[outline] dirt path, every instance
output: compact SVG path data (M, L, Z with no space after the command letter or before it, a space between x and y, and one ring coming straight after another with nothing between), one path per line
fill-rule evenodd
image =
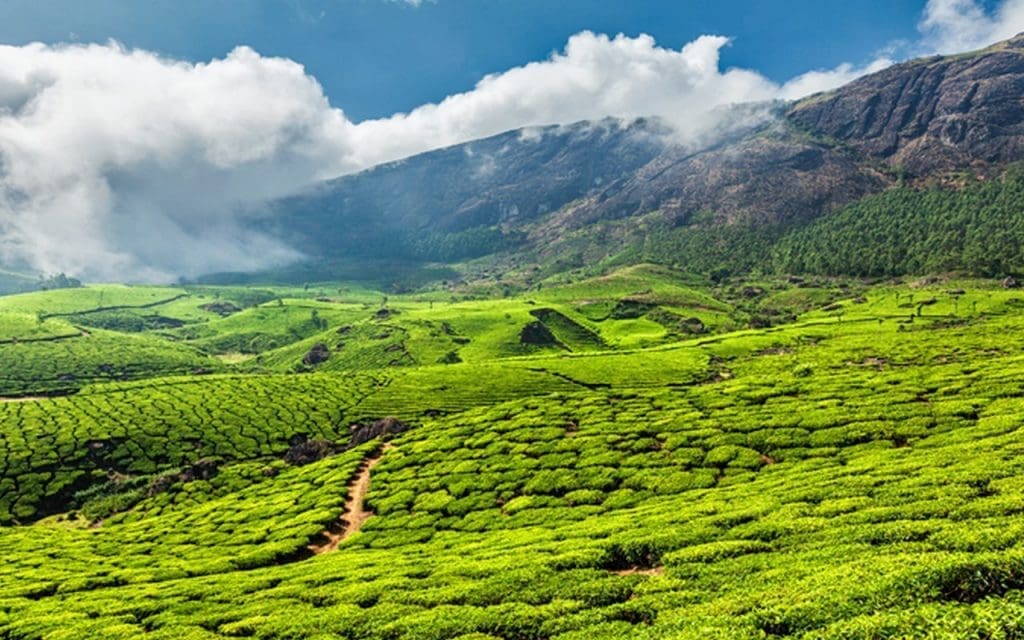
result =
M24 396L20 397L0 397L0 403L11 403L30 402L53 399L52 397L42 396Z
M382 460L385 453L393 446L389 443L385 443L378 453L363 460L355 476L349 483L347 489L347 497L344 507L344 511L337 523L323 533L325 541L321 543L308 545L309 550L318 555L334 551L340 543L360 530L363 525L374 513L363 508L365 497L370 487L372 469Z
M645 568L639 567L632 567L627 569L610 571L612 573L621 576L637 575L658 576L664 575L664 567L660 566L656 567Z

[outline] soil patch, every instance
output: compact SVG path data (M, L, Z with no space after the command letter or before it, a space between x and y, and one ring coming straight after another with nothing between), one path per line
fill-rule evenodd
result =
M322 534L324 541L318 544L311 544L308 548L313 554L318 555L334 551L341 542L358 532L366 521L373 516L373 512L365 509L365 497L370 487L371 471L383 458L384 454L393 446L387 442L377 454L363 460L355 475L347 485L347 497L344 508L344 512L338 522Z

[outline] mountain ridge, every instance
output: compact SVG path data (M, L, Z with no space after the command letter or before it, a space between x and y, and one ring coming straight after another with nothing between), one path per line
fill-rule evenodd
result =
M501 268L554 258L564 266L593 265L647 241L647 229L714 228L777 229L804 226L841 208L899 185L923 185L948 175L967 173L992 178L1024 156L1024 35L976 52L911 60L858 79L843 87L789 103L732 106L717 115L725 134L702 145L680 143L666 123L654 117L629 121L614 119L516 130L388 163L317 185L312 191L276 203L265 229L304 252L313 262L356 261L457 264L486 257Z

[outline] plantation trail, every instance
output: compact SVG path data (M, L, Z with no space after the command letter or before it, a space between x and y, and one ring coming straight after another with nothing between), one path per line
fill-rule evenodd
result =
M32 402L53 399L52 397L42 396L24 396L20 397L0 397L0 403L9 403Z
M663 576L665 571L662 566L644 568L642 567L633 567L626 569L610 571L612 573L621 576L637 575L658 576Z
M341 542L358 532L366 521L372 516L374 512L364 509L364 503L365 497L370 487L372 469L382 460L385 453L393 446L389 443L385 443L378 453L371 457L365 458L359 467L355 476L349 483L347 489L347 497L344 507L344 511L337 524L322 534L326 541L319 544L311 544L308 548L314 555L318 555L334 551Z

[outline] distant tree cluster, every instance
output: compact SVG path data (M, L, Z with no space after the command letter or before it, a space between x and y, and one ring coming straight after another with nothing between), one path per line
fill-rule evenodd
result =
M69 277L64 272L44 278L40 278L37 284L37 288L41 290L67 289L70 288L79 288L83 286L81 281L75 278Z
M960 189L936 186L923 189L897 187L846 206L805 226L753 228L741 226L683 227L654 232L645 239L641 253L644 260L677 265L691 271L714 274L720 278L729 274L751 272L869 276L891 276L955 271L988 278L1024 272L1024 167L1013 167L1001 180L976 181Z
M476 227L459 232L410 235L401 242L403 257L431 262L452 262L492 254L513 246L517 239L506 235L497 227Z
M936 187L923 190L896 188L855 203L806 227L788 234L773 247L772 265L778 271L880 276L958 271L988 277L1020 272L1024 265L1024 170L1017 168L1001 180L975 183L960 190Z
M640 257L641 261L673 265L690 272L712 274L713 279L722 279L734 274L773 270L770 262L772 244L782 234L779 226L759 229L736 225L732 226L691 226L666 229L651 233L645 238Z

